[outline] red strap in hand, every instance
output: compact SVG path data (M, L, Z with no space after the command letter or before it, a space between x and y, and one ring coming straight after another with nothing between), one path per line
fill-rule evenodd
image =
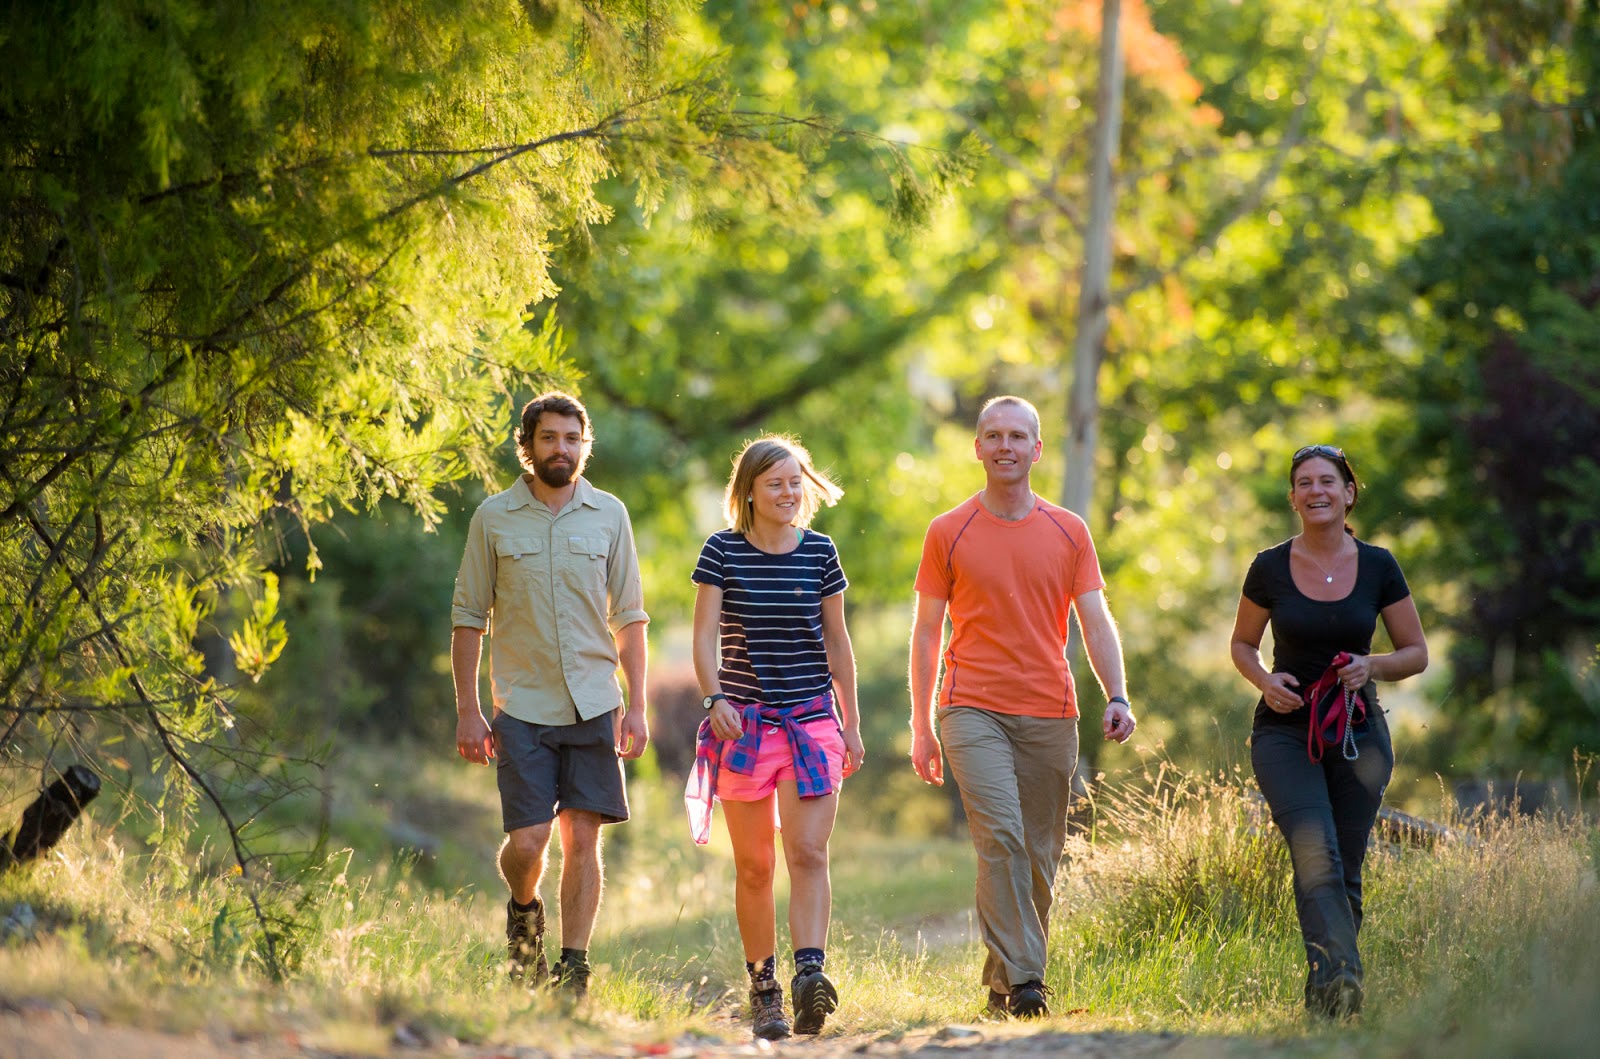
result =
M1351 662L1352 656L1347 652L1340 652L1321 676L1302 696L1310 710L1310 721L1308 729L1308 757L1313 762L1320 762L1328 746L1344 744L1344 757L1353 761L1358 755L1354 747L1352 726L1366 720L1367 703L1360 691L1347 692L1339 681L1338 670Z

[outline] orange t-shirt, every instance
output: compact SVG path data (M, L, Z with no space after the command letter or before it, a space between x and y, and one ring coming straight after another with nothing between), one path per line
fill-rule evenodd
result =
M1071 602L1081 594L1103 588L1105 584L1087 526L1076 514L1038 498L1031 513L1015 523L996 518L975 497L933 520L926 535L915 590L947 601L953 629L943 657L944 673L938 699L939 707L968 706L1005 714L1044 717L1077 717L1074 683L1065 656Z

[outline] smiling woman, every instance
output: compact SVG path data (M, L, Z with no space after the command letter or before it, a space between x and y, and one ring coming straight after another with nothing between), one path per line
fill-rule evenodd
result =
M848 585L832 540L807 528L816 510L843 495L837 485L814 468L808 451L793 437L765 436L748 443L738 457L724 498L730 529L712 534L695 568L694 662L707 716L698 729L696 764L686 795L693 837L701 845L709 840L712 802L721 800L734 853L736 909L749 975L751 1030L760 1039L780 1039L792 1032L777 979L774 893L775 820L781 820L791 888L789 923L794 950L793 1031L815 1035L838 1004L838 991L823 970L831 901L828 853L841 782L859 768L864 756L856 698L855 661L844 618L843 593Z
M1362 866L1368 839L1395 761L1375 681L1404 679L1426 668L1427 648L1416 609L1400 567L1390 552L1357 539L1345 519L1359 496L1359 485L1347 456L1337 447L1319 444L1302 447L1291 457L1289 502L1302 523L1299 535L1257 555L1246 576L1230 647L1234 665L1260 692L1250 746L1256 777L1291 851L1296 902L1309 966L1304 1002L1311 1012L1336 1018L1356 1014L1363 999L1362 966L1356 940L1362 919ZM1394 650L1387 655L1371 655L1372 635L1381 616ZM1260 661L1259 646L1269 621L1275 634L1272 672Z

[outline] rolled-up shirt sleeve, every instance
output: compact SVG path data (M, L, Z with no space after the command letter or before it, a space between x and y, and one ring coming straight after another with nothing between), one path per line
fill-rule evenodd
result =
M489 615L493 607L495 576L495 558L484 522L483 513L481 507L471 518L466 544L456 580L452 601L452 627L464 627L486 632L489 625Z
M615 545L607 559L608 623L613 636L629 624L649 621L643 602L642 581L630 518L625 509L620 511Z

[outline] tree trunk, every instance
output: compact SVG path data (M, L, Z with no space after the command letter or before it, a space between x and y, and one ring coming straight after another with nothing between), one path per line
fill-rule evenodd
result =
M1111 236L1115 205L1114 167L1117 160L1122 119L1124 65L1120 40L1120 0L1103 0L1095 134L1090 165L1090 215L1084 235L1084 255L1065 436L1066 465L1061 503L1089 523L1090 519L1099 418L1098 372L1102 361L1110 301ZM1098 729L1098 710L1088 712L1090 739L1080 739L1080 763L1073 782L1077 814L1087 810L1085 773L1092 773L1095 757L1092 733ZM1074 619L1067 648L1069 663L1080 657L1082 636ZM1084 819L1075 819L1075 830L1085 826ZM1080 714L1084 713L1080 686Z
M1124 65L1120 43L1120 0L1104 0L1102 7L1102 33L1095 133L1091 160L1090 215L1084 238L1084 254L1066 429L1063 505L1088 521L1092 498L1098 427L1098 374L1103 355L1110 300L1111 235L1115 204L1113 173L1118 153L1122 114Z

